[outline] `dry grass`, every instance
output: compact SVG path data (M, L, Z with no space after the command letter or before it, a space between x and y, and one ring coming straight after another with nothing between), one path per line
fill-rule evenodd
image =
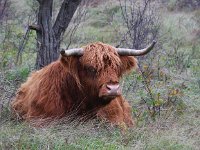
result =
M46 127L40 128L36 128L25 123L18 123L11 121L4 122L3 125L1 123L0 136L0 148L3 149L181 149L179 150L186 149L198 149L200 145L199 132L199 118L194 119L192 116L192 119L187 116L183 116L180 118L175 118L172 116L166 120L161 118L157 120L157 121L147 125L130 129L129 128L126 132L122 134L118 128L111 127L106 124L97 122L93 120L84 124L76 126L75 123L58 123L50 125Z

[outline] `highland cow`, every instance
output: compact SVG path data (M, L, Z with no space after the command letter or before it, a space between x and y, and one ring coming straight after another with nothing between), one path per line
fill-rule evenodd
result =
M141 50L137 50L120 48L116 48L109 45L98 42L96 43L90 44L82 48L61 51L61 55L59 59L38 71L35 72L30 75L25 83L21 85L11 105L14 112L26 120L30 120L33 118L60 118L66 116L72 112L74 112L75 118L85 115L99 117L108 121L113 124L125 124L130 127L134 124L131 113L131 107L127 101L122 97L120 89L119 80L123 74L137 67L137 60L133 57L147 54L154 46L155 42L146 48Z

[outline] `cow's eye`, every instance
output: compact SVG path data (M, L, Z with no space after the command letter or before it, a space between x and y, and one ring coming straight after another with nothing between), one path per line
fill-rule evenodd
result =
M89 67L85 67L85 69L87 73L87 74L92 75L94 76L94 74L95 76L97 71L94 67L90 66Z
M89 66L88 71L92 73L96 73L96 69L92 67L90 67Z

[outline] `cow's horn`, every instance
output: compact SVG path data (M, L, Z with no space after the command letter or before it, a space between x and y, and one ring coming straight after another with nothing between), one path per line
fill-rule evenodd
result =
M69 50L62 49L60 52L61 55L64 56L82 56L84 52L83 48L77 48L73 49L67 49Z
M139 56L144 55L151 51L153 48L156 42L157 41L153 41L148 47L140 50L131 49L121 48L117 48L117 51L119 55L124 56Z

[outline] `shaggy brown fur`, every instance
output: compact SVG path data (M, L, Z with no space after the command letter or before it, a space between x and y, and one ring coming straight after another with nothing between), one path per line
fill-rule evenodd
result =
M20 87L15 98L12 103L13 110L24 119L29 120L33 118L59 118L67 115L73 112L77 116L81 116L87 114L91 116L96 116L106 119L112 123L117 124L124 123L128 125L133 125L133 121L131 115L131 108L127 101L120 96L113 99L106 100L101 97L102 88L105 84L110 83L114 84L118 83L121 76L126 72L137 66L137 62L134 57L124 56L119 56L114 47L98 42L99 43L90 44L84 47L84 55L80 57L76 56L64 57L61 56L58 60L50 64L42 69L31 74L27 81Z

